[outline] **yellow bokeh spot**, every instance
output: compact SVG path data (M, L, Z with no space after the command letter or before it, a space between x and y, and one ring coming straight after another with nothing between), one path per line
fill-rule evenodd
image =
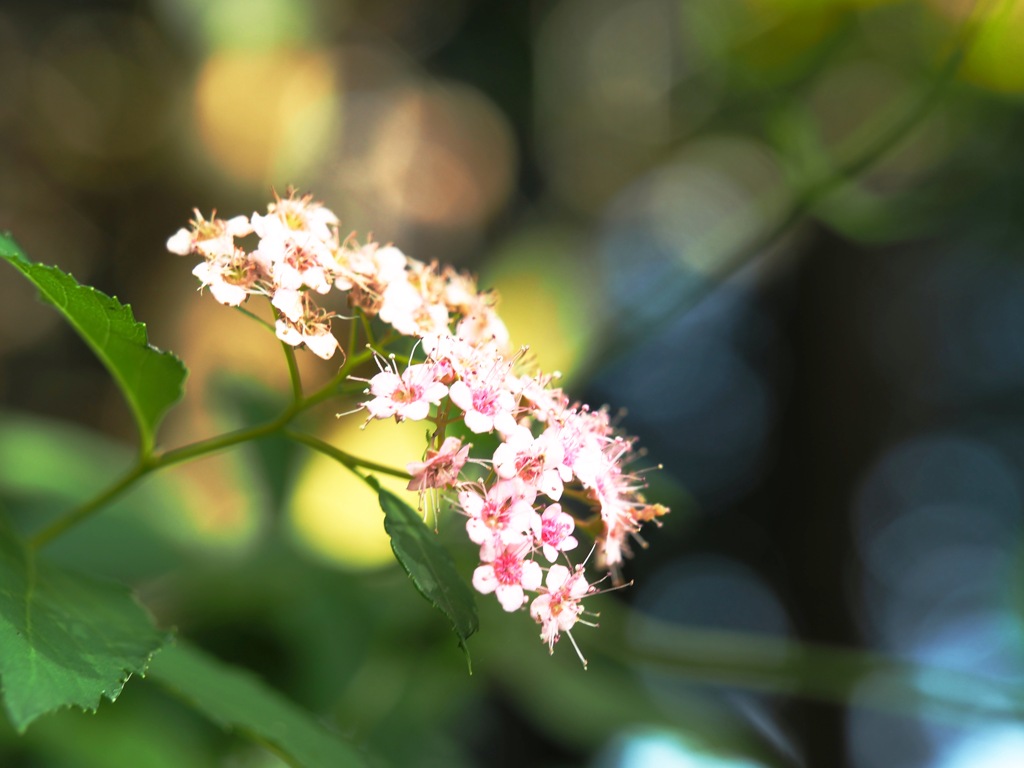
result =
M394 562L389 539L383 528L383 516L376 494L350 471L329 457L317 453L311 455L298 477L288 507L289 522L296 540L309 551L330 563L353 569L375 568ZM430 425L421 422L396 424L392 421L373 422L360 431L360 414L355 414L343 420L322 439L358 457L402 470L407 462L421 460L426 444L425 434ZM407 481L377 474L379 482L415 508L419 506L419 494L405 490Z
M529 345L528 369L534 364L545 372L559 371L568 375L579 363L596 328L593 299L597 292L593 268L587 268L573 255L577 248L571 236L554 230L523 234L509 241L495 254L485 277L485 286L496 288L500 296L498 312L508 328L513 346Z
M996 3L980 22L963 65L964 76L970 81L997 92L1014 94L1024 92L1024 4L1011 0L1004 0Z
M200 141L210 161L237 180L262 184L280 178L295 178L323 155L337 128L340 103L335 73L337 63L326 52L290 50L224 50L207 58L198 77L194 94L195 118Z

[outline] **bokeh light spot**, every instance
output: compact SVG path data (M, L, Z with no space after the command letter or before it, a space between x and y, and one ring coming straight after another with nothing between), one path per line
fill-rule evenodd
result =
M298 476L288 506L289 524L296 539L305 549L329 563L351 569L376 568L394 562L389 539L383 527L383 516L376 494L361 480L331 458L318 453L310 456ZM358 457L402 469L407 462L421 460L425 445L424 424L409 422L398 424L373 422L360 432L360 416L356 414L345 419L323 439L341 447L358 446ZM380 484L405 500L415 509L419 504L419 494L405 491L406 481L379 475Z
M568 376L579 362L589 341L598 330L594 278L591 270L574 257L575 245L572 236L556 230L539 230L520 234L496 249L486 274L486 285L494 285L501 297L498 311L509 329L513 344L530 343L528 367L534 365L547 372L559 371Z
M515 143L507 120L490 100L477 90L456 84L410 86L392 94L373 135L363 182L376 201L390 210L391 215L420 224L446 228L474 228L480 226L504 204L511 191L516 161Z
M341 103L336 81L336 63L327 53L314 50L239 51L219 51L206 60L199 74L194 93L196 127L208 160L218 169L240 181L259 183L292 181L322 155L334 129Z
M654 766L658 768L760 768L763 764L745 759L712 753L676 732L659 730L635 730L620 734L601 752L593 763L593 768L648 768Z

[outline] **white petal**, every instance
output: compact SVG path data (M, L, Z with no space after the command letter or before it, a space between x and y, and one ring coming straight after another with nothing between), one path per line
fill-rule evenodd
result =
M562 587L569 578L571 574L568 568L564 565L556 564L549 568L546 580L546 586L551 591L556 591Z
M292 346L298 346L303 342L303 338L299 331L282 319L276 322L276 335L279 340Z
M237 306L242 303L248 295L248 291L240 286L234 285L221 281L210 282L210 290L216 300L221 303L230 306Z
M492 419L474 410L470 410L465 413L465 424L471 431L478 434L490 432L493 429L494 423Z
M517 585L501 585L496 588L496 595L503 609L508 612L512 612L517 610L526 602L526 597L522 588Z
M239 215L227 220L225 223L226 232L233 237L243 237L253 232L253 229L247 217L243 215Z
M187 229L182 228L168 239L166 244L167 250L178 255L188 255L192 250L192 233Z
M313 336L306 336L303 340L308 348L315 354L325 360L329 359L333 356L339 345L335 337L330 332L325 332L321 334Z
M489 594L494 591L498 586L498 581L495 574L493 566L487 565L483 565L475 569L472 580L473 585L476 590L483 594Z
M543 580L543 574L540 565L531 560L523 562L521 583L524 589L535 590L539 588Z
M275 291L271 304L276 308L290 320L296 322L303 316L302 295L300 291L286 288L280 288Z

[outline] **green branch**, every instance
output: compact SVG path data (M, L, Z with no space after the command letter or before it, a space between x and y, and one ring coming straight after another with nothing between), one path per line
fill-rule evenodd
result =
M372 357L372 352L365 350L348 358L333 378L321 388L307 397L302 396L294 354L289 355L289 367L292 377L293 394L298 398L277 417L268 422L199 441L174 449L142 456L135 465L116 481L93 497L52 522L29 538L29 546L39 549L93 515L150 473L166 467L209 455L243 443L267 437L281 431L300 414L326 400L343 392L341 385L353 369ZM351 461L354 466L361 466L374 471L409 479L409 475L401 471L359 459L339 451L333 457L341 461ZM307 444L317 439L298 433L287 433L291 437Z
M359 471L360 468L374 472L400 478L404 480L411 480L411 475L407 472L351 455L316 437L305 433L301 433L288 430L284 434L291 439L304 444L325 455L336 460L351 471L376 491L380 489L371 478Z
M29 546L34 549L40 548L72 527L90 516L120 495L154 468L142 460L119 479L91 499L71 511L31 537L28 542Z
M302 402L303 398L303 391L301 379L295 354L295 350L293 346L283 341L280 343L286 356L293 397L293 403L298 404Z

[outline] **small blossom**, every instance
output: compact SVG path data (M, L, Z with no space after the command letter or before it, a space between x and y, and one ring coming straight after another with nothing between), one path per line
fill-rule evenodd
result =
M363 405L373 418L387 418L393 416L397 419L423 420L428 416L431 405L438 405L448 391L448 387L438 380L434 366L427 364L415 364L407 367L401 375L391 368L386 368L370 380L369 393L375 397Z
M484 380L475 381L471 384L464 380L460 380L453 383L450 388L451 401L464 411L466 425L473 433L486 433L496 429L502 433L509 433L515 430L516 424L513 414L516 407L515 399L511 393Z
M535 439L528 428L516 426L496 450L493 457L496 475L504 479L515 479L524 484L536 488L556 502L561 497L565 481L571 479L571 473L562 463L563 453L561 444L546 433Z
M577 547L578 541L572 534L575 527L575 522L572 516L563 511L561 505L556 503L548 506L542 515L535 519L533 530L537 542L542 548L543 553L548 562L554 563L558 556L559 552L571 551Z
M227 220L219 219L214 215L210 220L206 220L196 208L190 229L180 228L167 242L168 250L181 256L196 252L207 258L215 258L232 255L235 250L234 238L247 236L252 230L248 217L237 216Z
M458 494L459 505L468 518L466 526L470 540L477 544L488 545L497 542L502 546L523 544L531 541L536 513L533 507L533 498L525 495L513 483L499 482L483 489L482 495L474 488L466 488Z
M283 317L277 320L275 328L277 337L283 342L292 346L303 344L316 355L326 360L331 358L340 346L330 330L329 316L321 310L313 314L308 315L295 322Z
M337 252L336 259L339 266L338 275L335 279L335 287L343 291L349 291L349 301L351 305L362 309L370 316L376 315L381 307L383 293L392 282L404 280L409 260L399 249L393 246L380 247L378 243L370 242L354 250L346 246Z
M380 319L391 325L403 335L418 336L446 331L448 327L448 309L443 303L434 302L410 281L406 279L391 282L383 292L379 314Z
M331 239L333 230L339 223L337 216L321 204L313 200L312 195L307 195L297 198L295 189L289 189L287 198L277 198L267 206L268 213L264 216L257 214L252 215L252 228L262 238L279 238L290 237L300 241L306 237L320 240L325 242Z
M230 306L238 306L248 297L257 279L257 271L255 266L242 251L237 250L231 255L201 262L191 271L199 279L204 287L208 287L216 300L220 303Z
M593 589L587 582L581 565L571 572L566 566L556 564L549 568L545 583L546 590L533 600L530 609L531 616L542 625L541 637L552 653L554 646L562 632L569 633L578 621L582 611L581 600Z
M543 576L540 566L534 561L525 559L527 548L523 546L508 546L488 556L484 564L475 569L473 577L473 586L482 594L494 593L505 611L511 612L520 608L527 600L524 590L535 591L540 586Z
M447 437L439 450L428 450L425 461L419 462L409 462L406 467L412 477L406 489L423 491L429 488L445 488L454 487L458 479L458 475L468 458L471 445L464 446L458 437Z

